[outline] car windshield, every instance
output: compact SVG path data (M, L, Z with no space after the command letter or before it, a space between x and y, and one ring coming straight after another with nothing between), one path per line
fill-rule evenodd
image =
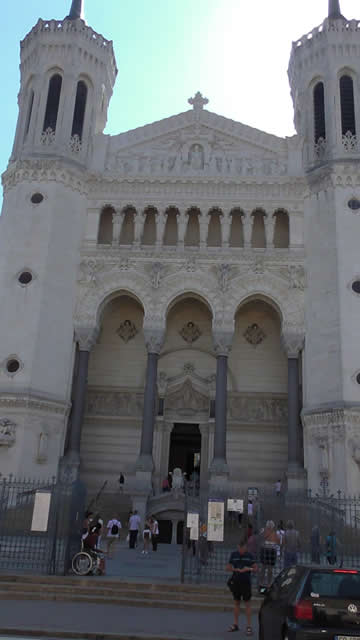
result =
M360 599L360 575L357 573L351 573L343 572L339 571L325 572L312 572L309 577L305 589L305 595L315 597L326 597L343 598Z

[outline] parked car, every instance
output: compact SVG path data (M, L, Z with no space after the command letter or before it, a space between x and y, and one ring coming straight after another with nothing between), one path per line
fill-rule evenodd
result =
M266 595L259 612L259 640L339 640L356 640L360 638L360 572L354 569L336 568L323 568L312 566L296 566L283 570L277 577Z

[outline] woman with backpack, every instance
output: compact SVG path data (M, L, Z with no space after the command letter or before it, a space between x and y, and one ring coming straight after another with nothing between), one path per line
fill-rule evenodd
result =
M112 551L114 546L116 542L119 538L120 533L120 529L122 528L121 522L115 517L107 522L107 550L108 558L111 559L112 557Z

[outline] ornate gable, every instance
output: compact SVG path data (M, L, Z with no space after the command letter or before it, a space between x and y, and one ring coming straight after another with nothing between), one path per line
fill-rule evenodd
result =
M255 175L274 176L287 175L288 151L286 140L246 126L197 107L196 99L191 99L194 109L135 130L110 138L105 169L109 174L121 177L154 176L206 176L243 177Z
M165 403L165 411L167 415L172 414L179 416L190 416L201 414L208 418L209 413L209 398L198 391L194 388L190 379L188 378L180 387L171 392L166 396Z

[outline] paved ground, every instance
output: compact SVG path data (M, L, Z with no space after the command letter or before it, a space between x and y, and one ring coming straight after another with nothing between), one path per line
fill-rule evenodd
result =
M187 612L168 609L159 609L123 607L108 605L99 605L35 601L7 601L0 603L0 639L4 630L12 628L23 629L47 629L51 638L51 631L90 632L94 633L143 634L158 638L180 638L184 640L221 640L231 637L225 630L232 622L232 614L222 613L205 614L201 612ZM246 636L241 632L233 635L239 640ZM245 628L245 621L242 617L241 624L241 630ZM257 629L256 622L256 615L254 615L254 629Z
M181 568L181 546L161 545L156 553L152 552L145 556L141 553L142 547L140 546L135 549L129 549L125 542L120 542L114 553L114 558L110 560L106 560L106 575L113 578L116 576L131 578L151 578L155 576L166 581L179 581ZM105 540L102 546L106 549Z

